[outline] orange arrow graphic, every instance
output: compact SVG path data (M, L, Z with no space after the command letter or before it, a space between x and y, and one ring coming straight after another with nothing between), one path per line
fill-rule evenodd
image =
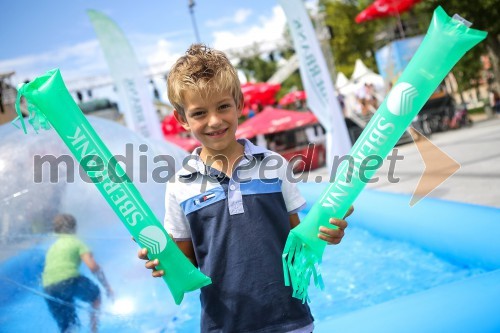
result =
M425 167L421 177L410 201L411 208L449 178L460 169L460 164L450 156L434 144L421 133L412 128L411 134L424 163Z

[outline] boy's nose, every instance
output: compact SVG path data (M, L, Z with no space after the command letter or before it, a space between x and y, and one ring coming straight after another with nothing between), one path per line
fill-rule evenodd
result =
M215 128L221 126L222 122L221 118L215 113L216 114L211 114L209 118L208 126Z

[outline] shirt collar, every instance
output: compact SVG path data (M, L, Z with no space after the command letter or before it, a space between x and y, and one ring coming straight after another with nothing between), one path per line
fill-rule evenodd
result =
M218 173L218 171L207 166L203 162L200 157L201 147L196 147L193 151L187 158L188 160L184 166L179 172L179 176L184 177L188 177L195 173L199 173L203 175ZM255 145L247 139L238 139L237 141L244 146L244 158L240 161L240 165L246 164L254 158L263 157L271 152L265 148ZM190 168L186 168L187 165Z

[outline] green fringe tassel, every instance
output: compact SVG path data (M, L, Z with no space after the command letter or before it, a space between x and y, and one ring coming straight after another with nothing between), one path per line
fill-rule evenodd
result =
M287 286L291 286L293 290L292 296L296 298L301 299L304 304L306 300L309 302L308 291L311 276L313 275L315 286L322 290L324 289L324 284L322 279L320 270L321 258L316 255L307 244L303 242L300 238L294 235L292 231L289 235L286 242L282 257L285 285Z

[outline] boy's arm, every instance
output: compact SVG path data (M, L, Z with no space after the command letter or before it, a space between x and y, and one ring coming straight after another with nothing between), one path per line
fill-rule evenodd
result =
M95 260L91 252L86 252L80 256L82 260L96 277L105 289L107 293L108 297L112 298L113 296L113 292L103 272L100 267Z
M297 213L295 213L290 215L289 216L289 220L291 229L295 228L296 226L300 224L300 219Z
M177 188L181 183L169 183L166 189L165 200L165 209L164 228L168 231L170 236L175 242L186 257L197 267L197 262L195 257L193 244L191 238L191 233L189 224L185 214L179 202L183 199L178 200L175 193L182 192L182 189Z
M176 243L176 244L186 257L197 267L197 262L195 257L193 244L190 238L190 231L188 222L175 196L176 188L175 190L176 182L169 184L166 189L165 198L165 212L164 225L169 235ZM156 270L156 266L160 265L158 259L152 260L148 260L147 253L147 249L143 249L139 250L138 256L140 259L147 260L145 267L152 270L152 277L159 277L169 273L162 270Z
M184 254L193 264L195 267L199 267L198 266L195 255L194 250L193 244L191 240L184 240L182 241L176 241L176 243L179 248Z

